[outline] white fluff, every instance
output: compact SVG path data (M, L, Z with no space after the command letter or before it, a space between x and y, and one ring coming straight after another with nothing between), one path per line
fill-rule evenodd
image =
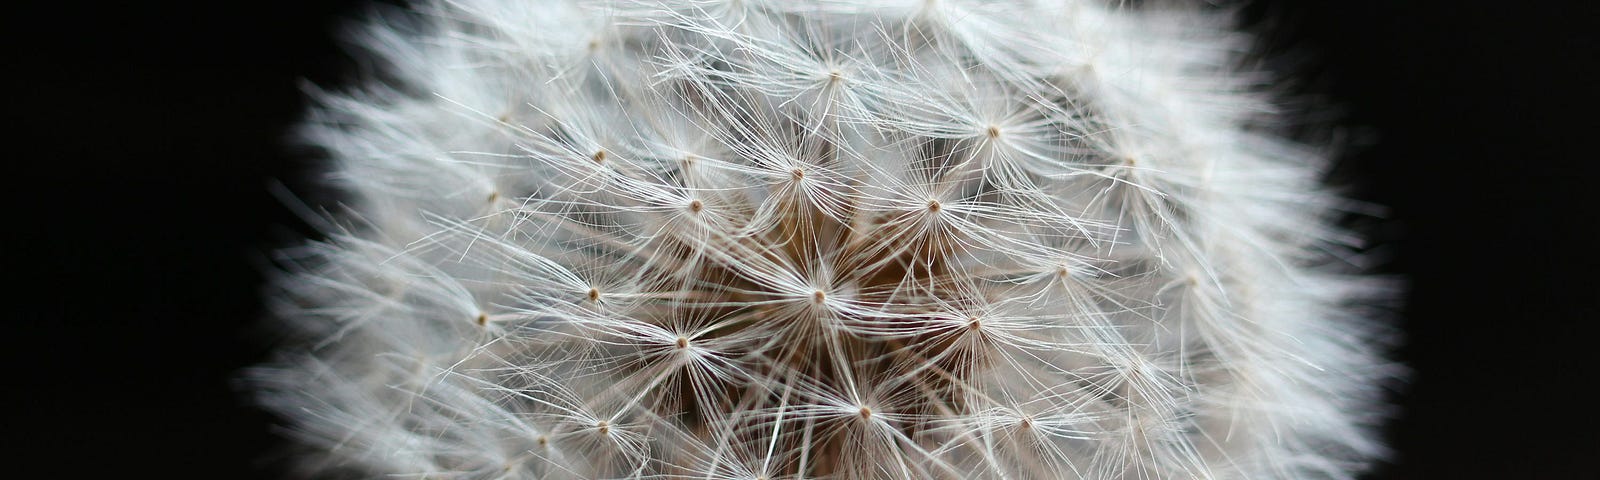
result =
M1270 133L1278 114L1261 92L1268 78L1235 65L1249 45L1221 12L1161 4L1134 9L1076 0L572 1L440 0L374 20L360 37L388 74L352 92L322 94L304 135L336 160L331 170L351 199L327 240L283 253L276 312L299 340L253 376L266 404L288 418L308 448L303 463L310 473L356 472L371 478L1030 479L1351 478L1384 451L1373 436L1380 382L1394 373L1375 353L1381 330L1365 308L1386 289L1340 265L1351 237L1331 224L1342 201L1319 186L1323 154Z

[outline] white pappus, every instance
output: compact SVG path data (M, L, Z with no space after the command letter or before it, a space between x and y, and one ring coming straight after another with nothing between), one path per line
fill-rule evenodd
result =
M285 417L306 450L299 462L311 475L445 479L645 478L722 479L1343 479L1358 474L1384 451L1372 428L1381 417L1382 382L1396 373L1380 354L1387 332L1371 307L1390 287L1350 266L1355 238L1333 224L1348 203L1320 184L1327 154L1274 133L1283 115L1265 92L1271 77L1242 65L1251 42L1221 9L1154 2L1137 7L1083 0L615 0L438 0L375 16L357 37L385 73L349 92L319 92L303 138L329 153L334 182L349 196L323 240L283 252L272 299L278 321L293 333L277 360L250 373L262 403Z

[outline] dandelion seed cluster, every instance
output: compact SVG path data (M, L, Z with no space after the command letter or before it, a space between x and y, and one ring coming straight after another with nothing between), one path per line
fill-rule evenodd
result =
M1342 201L1320 186L1323 154L1272 133L1280 117L1262 91L1271 78L1240 67L1250 39L1232 30L1226 12L1158 3L1137 8L1074 0L782 0L590 1L444 0L378 16L359 36L384 74L350 93L320 93L304 138L329 152L349 209L331 217L327 240L282 252L275 313L295 333L278 361L252 372L263 402L288 418L304 444L307 473L392 478L1000 479L1349 478L1383 450L1370 433L1385 368L1373 346L1379 330L1365 308L1384 288L1337 266L1353 238L1332 225Z

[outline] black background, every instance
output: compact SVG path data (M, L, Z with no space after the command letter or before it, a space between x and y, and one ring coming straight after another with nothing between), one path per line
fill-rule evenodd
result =
M283 1L279 2L171 2L159 7L64 2L7 7L4 36L5 177L5 354L0 381L5 389L4 453L53 477L275 478L273 418L250 407L231 381L240 369L261 360L269 348L257 330L263 255L310 232L267 192L273 178L305 191L314 156L287 148L287 129L303 111L300 81L338 86L356 65L334 41L341 20L360 17L360 1ZM1588 2L1559 3L1358 1L1311 3L1284 1L1258 2L1246 10L1269 49L1299 81L1293 88L1320 94L1361 145L1344 156L1339 172L1354 196L1390 206L1386 220L1370 223L1390 260L1380 270L1410 279L1401 325L1408 341L1396 354L1416 372L1396 398L1402 413L1387 431L1395 458L1366 478L1595 479L1600 437L1593 391L1600 375L1596 184L1600 109L1595 100L1600 9Z

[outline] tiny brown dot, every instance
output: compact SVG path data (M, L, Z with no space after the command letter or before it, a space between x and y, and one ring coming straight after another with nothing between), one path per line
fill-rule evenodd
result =
M820 290L818 290L813 293L812 298L813 303L817 304L821 304L825 302L826 298L826 293Z
M597 423L596 427L599 434L604 435L608 434L610 429L609 422L602 420Z
M598 300L600 296L600 291L596 288L592 288L587 292L587 297L589 301L593 302Z
M967 326L971 330L975 331L982 328L982 324L981 319L975 317L971 318Z
M488 194L488 202L492 203L497 201L500 197L500 192L495 191Z
M1000 127L992 125L987 128L986 133L988 137L993 138L997 138L1001 135Z
M483 326L487 324L488 319L487 314L481 313L475 319L476 325Z
M543 447L548 445L549 441L548 437L542 435L537 437L536 441L539 446Z
M791 176L794 181L799 181L803 179L806 175L804 170L800 168L794 168L791 172Z
M942 204L937 200L929 200L927 207L930 212L937 213L942 209Z
M863 406L860 409L858 413L862 419L869 419L873 412L871 408Z
M591 157L594 162L598 163L602 163L606 161L607 155L606 150L597 150Z
M682 349L687 348L689 344L689 340L685 337L680 336L676 340L676 344L677 348Z
M1020 426L1021 428L1026 429L1032 428L1033 424L1033 420L1029 417L1025 417L1021 419Z
M704 205L701 200L696 199L689 202L689 207L690 211L698 213L703 209Z
M829 73L829 82L834 83L838 82L842 80L842 72L837 69L832 69Z

